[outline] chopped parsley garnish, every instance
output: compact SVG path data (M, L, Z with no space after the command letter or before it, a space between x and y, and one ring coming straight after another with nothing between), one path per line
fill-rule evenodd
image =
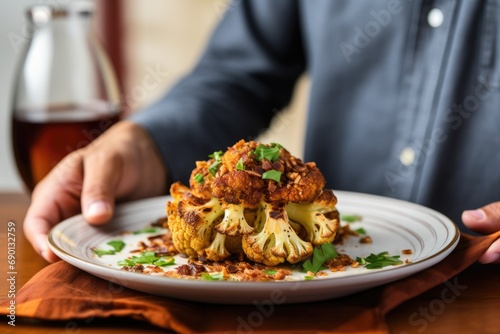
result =
M389 266L394 265L398 265L403 264L403 260L402 262L399 255L392 256L387 253L389 252L382 252L378 254L371 254L367 257L363 258L357 257L356 260L359 263L365 266L366 269L378 269Z
M132 233L134 234L151 233L155 233L159 230L157 228L153 227L145 227L145 228L133 231Z
M333 244L329 243L328 244L324 244L319 247L315 247L313 253L312 258L311 258L304 262L302 266L304 270L309 271L315 274L322 269L325 262L338 256L338 254Z
M267 275L275 275L277 272L277 270L267 269L268 270L263 270L263 273Z
M217 172L219 168L222 163L221 161L215 161L209 166L208 170L214 177Z
M346 222L351 223L355 222L360 221L364 218L363 217L359 215L341 215L341 220Z
M217 151L209 155L209 158L212 158L216 160L217 161L222 161L223 151Z
M175 259L171 257L160 257L156 256L154 252L148 251L150 252L143 252L138 256L132 256L132 258L128 258L123 260L118 261L118 266L132 266L140 264L150 264L160 266L164 266L171 265L175 264Z
M208 169L210 173L211 173L214 177L217 172L219 168L222 163L222 157L224 153L221 151L217 151L212 154L209 155L209 158L213 158L214 160L214 161Z
M153 263L157 260L159 259L155 254L154 252L148 251L146 252L142 252L139 257L135 256L132 257L132 258L136 264L149 264Z
M91 250L93 251L93 252L100 257L104 255L113 255L117 252L113 250L109 250L97 249L95 248Z
M202 280L213 281L218 281L223 279L223 273L212 273L210 274L206 272L202 272L201 275Z
M116 251L114 252L119 252L124 248L126 244L121 240L113 240L107 243L107 244L111 246Z
M262 174L262 179L269 179L273 180L277 182L280 182L282 172L275 170L268 170Z
M125 260L121 260L117 262L117 265L122 266L132 266L136 264L135 261L134 261L130 259L123 259Z
M106 243L114 249L100 249L96 248L92 249L93 253L99 256L100 257L104 255L113 255L120 251L124 248L126 244L121 240L113 240Z
M161 267L170 265L174 265L175 263L175 259L172 257L167 258L165 257L160 257L159 259L154 262L154 264Z
M359 229L355 229L354 231L361 235L366 235L367 233L365 229L363 228L357 228Z
M240 158L236 165L236 170L240 170L241 171L245 170L245 168L242 158Z
M314 276L311 276L308 275L304 276L304 279L307 280L313 280L314 278Z
M256 157L257 160L261 161L265 159L266 159L272 162L279 160L279 154L280 150L283 146L279 144L275 143L271 143L269 147L263 144L258 145L255 150L254 153Z
M203 183L204 182L204 178L203 174L199 173L195 175L194 180L199 184Z

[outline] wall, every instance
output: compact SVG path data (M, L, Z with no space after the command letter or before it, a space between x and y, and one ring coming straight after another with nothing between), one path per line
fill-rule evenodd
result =
M126 37L125 46L126 87L122 97L132 113L157 98L193 66L204 46L207 38L227 7L230 0L123 0L125 20L124 32ZM29 4L58 3L65 3L71 0L9 0L0 2L0 78L0 190L22 191L23 187L17 174L11 152L10 133L10 121L12 86L15 66L21 53L17 48L23 45L26 34L26 20L23 15L23 11ZM260 138L264 141L281 143L296 155L301 156L303 144L304 111L306 107L308 82L305 77L300 81L292 103L287 110L276 118L271 128ZM160 77L156 86L144 85L143 82L153 69L166 74Z

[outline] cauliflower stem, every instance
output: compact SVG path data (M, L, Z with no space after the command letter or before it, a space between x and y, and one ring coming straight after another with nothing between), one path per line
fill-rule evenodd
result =
M275 266L286 261L293 263L299 262L309 257L312 253L313 249L311 244L300 239L288 222L288 217L283 205L279 205L264 203L265 222L262 231L249 235L243 236L242 245L247 257L253 261L262 263L271 266Z
M244 206L240 204L228 204L225 210L223 221L219 224L215 226L215 230L223 234L230 236L236 236L250 234L253 232L253 228L248 224L244 215Z

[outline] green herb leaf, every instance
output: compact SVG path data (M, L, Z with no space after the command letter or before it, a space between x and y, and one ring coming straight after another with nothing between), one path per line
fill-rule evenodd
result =
M214 161L208 169L211 174L211 175L215 176L222 162L223 151L217 151L209 155L209 158L213 158L215 160Z
M362 235L366 235L367 233L365 229L363 228L357 228L359 229L355 229L354 231Z
M269 147L263 144L258 145L255 150L254 152L257 159L257 160L261 161L265 159L266 159L272 162L279 160L279 155L280 149L283 147L279 144L273 143L271 143Z
M314 249L312 258L304 262L302 266L303 266L304 270L316 273L321 270L322 267L325 262L338 256L338 254L333 244L329 243L328 244L324 244L319 247L315 247Z
M217 151L209 155L209 158L212 158L216 160L214 161L222 161L223 151Z
M269 170L265 172L264 172L262 176L262 179L269 179L273 180L277 182L280 182L280 177L281 179L282 172L275 170Z
M245 170L245 167L242 159L241 157L237 163L236 168L236 170Z
M117 263L117 265L122 266L132 266L136 264L135 261L134 261L130 259L122 259L124 260L119 260Z
M131 266L141 264L156 264L154 263L160 259L160 258L156 256L154 252L143 252L138 256L132 256L132 258L125 259L118 262L118 265L123 266Z
M359 215L341 215L341 220L346 222L351 223L355 222L360 221L364 218L363 217Z
M282 145L278 143L273 142L270 144L272 147L276 147L280 149L284 147Z
M267 270L263 270L263 273L267 275L275 275L277 272L277 270L273 270L269 269Z
M175 264L175 259L172 257L157 257L154 252L144 252L137 256L133 256L133 257L118 261L118 266L132 266L140 264L149 264L156 265L161 267Z
M311 276L308 275L304 276L304 279L307 280L313 280L314 278L314 276Z
M161 257L152 264L162 267L165 266L174 265L175 263L175 258L171 257L167 258L165 257Z
M159 230L157 228L151 227L145 227L145 228L133 231L132 233L134 234L151 233L155 233Z
M107 243L107 244L113 247L113 248L115 252L119 252L124 248L126 244L121 240L113 240Z
M204 182L204 178L203 174L199 173L194 176L194 180L199 184L203 183Z
M157 260L159 259L155 254L154 252L145 252L141 253L140 257L134 256L132 259L134 260L136 264L152 264Z
M94 248L92 249L93 253L99 256L100 257L104 255L114 255L118 252L119 252L124 248L126 244L121 240L113 240L106 243L114 249L102 249Z
M389 252L382 252L378 254L371 254L365 258L356 257L356 261L364 265L366 269L379 269L387 266L404 264L401 260L399 255L392 256L387 253Z
M215 176L219 168L222 163L221 161L214 161L209 167L208 169L211 175Z
M93 250L92 248L93 253L100 257L104 255L113 255L117 252L114 250L106 250L94 248Z
M202 280L213 281L218 281L224 278L222 273L212 273L210 274L206 272L202 272L201 275Z

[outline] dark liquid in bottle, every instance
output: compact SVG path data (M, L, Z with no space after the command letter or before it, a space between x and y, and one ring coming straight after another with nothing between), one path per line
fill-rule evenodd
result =
M88 119L60 120L48 122L39 122L21 118L14 116L12 133L13 137L13 145L16 163L22 178L28 188L32 190L39 181L60 161L68 154L87 145L120 119L119 113L114 112L104 116L101 113L99 118L92 117ZM88 113L91 115L96 115L96 113Z

